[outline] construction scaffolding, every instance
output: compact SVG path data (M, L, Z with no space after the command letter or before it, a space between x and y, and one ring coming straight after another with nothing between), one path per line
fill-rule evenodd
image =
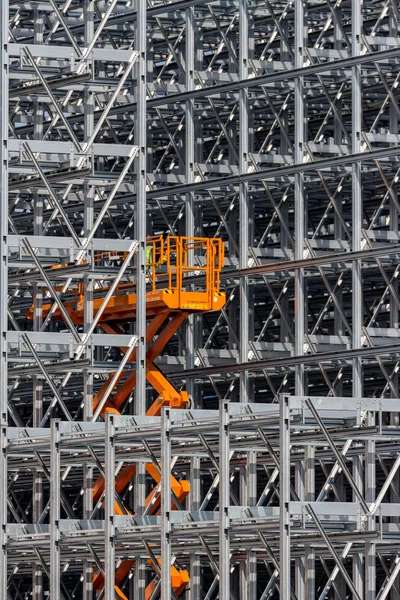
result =
M0 599L15 600L277 600L398 600L400 596L400 308L399 285L400 261L400 6L398 0L183 0L155 3L144 0L1 0L0 5L1 100L0 227Z

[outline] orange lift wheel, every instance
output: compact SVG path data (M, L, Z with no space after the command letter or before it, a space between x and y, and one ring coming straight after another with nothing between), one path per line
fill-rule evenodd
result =
M157 391L157 397L146 413L151 416L160 415L162 406L171 406L175 408L185 408L189 402L187 392L178 390L171 384L155 364L156 359L189 314L220 310L225 304L225 294L220 291L220 274L224 260L224 247L221 239L168 236L154 236L146 240L146 313L148 321L146 335L146 380ZM123 323L134 321L136 314L135 284L122 284L117 287L115 294L110 300L98 323L106 334L124 334ZM117 380L111 394L99 411L103 419L107 412L121 413L136 384L136 371L123 371ZM157 485L160 481L159 472L153 463L146 464L146 470L156 485L145 501L151 515L158 514L161 500ZM78 286L74 300L66 302L64 306L75 325L83 325L83 286ZM120 586L134 565L134 561L121 561L116 571L115 578L116 598L127 599ZM189 581L189 573L171 566L172 588L176 596L182 595ZM115 479L115 491L120 495L136 474L136 466L130 465L122 469ZM171 475L171 488L180 505L190 491L189 481L178 481ZM98 408L113 377L111 373L93 399L93 411ZM104 492L104 480L101 475L93 486L93 501L100 502ZM95 315L108 288L96 289L96 297L93 303ZM94 575L93 584L95 590L100 593L104 585L103 574L99 571ZM128 509L119 502L115 502L115 514L130 514ZM154 579L146 588L146 599L151 597L157 585ZM192 275L201 275L201 283L191 284ZM61 310L55 309L53 318L63 320ZM103 253L95 256L95 262L100 262L107 256ZM51 308L51 304L43 306L43 316L47 315ZM136 353L134 349L128 362L136 362ZM28 313L28 318L33 319L33 305Z

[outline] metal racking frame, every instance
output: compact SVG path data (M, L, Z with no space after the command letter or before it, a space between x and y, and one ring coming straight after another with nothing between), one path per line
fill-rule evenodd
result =
M135 566L121 585L128 600L143 600L149 583L154 582L152 597L173 598L170 562L189 572L191 580L180 595L188 600L356 598L395 600L400 595L399 359L399 147L400 9L397 0L183 0L159 4L138 0L2 0L0 7L1 62L0 167L0 598L39 600L113 598L115 565L123 558L134 558ZM229 301L221 312L190 316L156 364L192 397L191 410L165 410L160 418L143 416L154 396L146 384L146 235L222 237L227 247L223 283ZM137 319L116 336L102 333L92 304L99 287L110 286L110 296L121 282L133 282L137 288ZM136 345L136 388L121 417L109 417L106 423L93 422L93 397L109 375L123 366ZM158 492L169 489L170 474L190 480L191 491L183 506L169 493L161 493L160 515L149 517L146 511L148 453L162 477ZM112 480L122 461L137 463L135 479L123 494L136 516L115 516ZM44 299L60 307L83 284L84 326L43 316ZM94 506L91 486L100 472L106 477L105 497ZM98 569L106 574L104 592L93 592L93 575ZM94 257L100 251L107 257L98 265ZM33 322L26 316L33 302Z

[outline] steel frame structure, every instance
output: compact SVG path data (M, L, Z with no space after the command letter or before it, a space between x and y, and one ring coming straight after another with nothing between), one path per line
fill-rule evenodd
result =
M0 598L115 600L115 568L125 558L135 563L119 588L129 600L143 600L151 584L151 598L176 598L172 566L189 573L190 582L178 595L188 600L343 599L399 599L400 587L399 367L400 175L399 149L400 9L397 0L181 0L169 3L117 0L2 0L0 7L1 62L0 167ZM190 410L164 409L161 417L144 416L155 397L146 380L146 236L222 237L226 246L223 282L228 304L219 312L190 316L157 359L157 367L191 398ZM119 416L109 416L105 423L94 420L93 399L109 376L128 367L136 369L136 388ZM99 326L100 315L121 282L136 284L137 317L118 334L106 334ZM134 480L121 493L135 516L115 515L114 477L125 465L136 465ZM147 515L148 462L159 474L160 514ZM84 323L77 326L63 308L80 285L83 289ZM170 489L171 476L189 480L191 492L182 505ZM100 474L106 480L103 496L94 504L92 488ZM100 287L110 289L97 313L92 309ZM104 591L93 590L93 576L104 574ZM62 321L51 318L56 309L65 313ZM106 257L99 265L94 258L99 251ZM43 315L45 302L54 307ZM137 361L128 361L134 347ZM33 321L27 316L33 302Z

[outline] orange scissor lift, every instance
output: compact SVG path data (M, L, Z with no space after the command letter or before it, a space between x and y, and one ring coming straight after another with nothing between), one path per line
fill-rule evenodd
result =
M155 236L146 239L147 273L146 310L147 319L146 342L146 379L159 395L145 414L152 416L160 415L162 406L185 408L188 402L188 392L177 390L154 363L171 338L189 314L219 310L225 305L225 294L220 291L220 275L224 257L224 247L221 239L168 236ZM109 301L98 324L106 334L124 334L123 324L134 321L136 314L136 297L134 284L121 284ZM121 413L136 384L136 371L128 370L121 374L100 413L103 418L107 412ZM157 487L160 482L160 475L154 464L146 464L146 471L157 484L146 499L147 513L155 516L159 512L161 499ZM83 304L83 289L80 284L73 300L63 303L75 325L82 325L84 321ZM115 576L116 599L128 600L119 587L134 565L133 560L124 560L118 565ZM172 587L176 596L182 594L189 581L188 572L171 566L171 577ZM115 490L120 495L136 474L136 466L130 465L122 469L115 479ZM171 475L171 487L180 505L191 490L187 480L178 481ZM111 373L93 399L93 411L98 407L113 377ZM93 501L99 503L104 491L104 479L101 475L93 486ZM100 593L104 585L103 574L99 571L94 574L93 588ZM101 305L108 288L102 288L93 302L95 315ZM115 514L131 514L121 502L115 502ZM146 588L146 600L150 599L156 587L156 581L152 580ZM190 278L194 275L202 275L204 283L193 285ZM61 311L57 308L53 314L54 319L63 319ZM136 362L136 353L135 349L129 358L129 362ZM44 317L49 312L51 305L43 305ZM94 258L97 263L104 258L102 254ZM28 318L33 318L33 308L28 312ZM157 572L158 566L152 565Z

